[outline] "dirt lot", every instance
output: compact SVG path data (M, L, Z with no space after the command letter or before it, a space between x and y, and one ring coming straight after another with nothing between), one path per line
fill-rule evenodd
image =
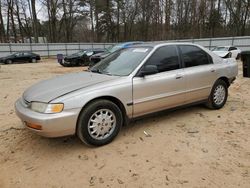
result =
M20 120L16 117L13 106L15 101L23 92L26 88L40 80L71 72L83 71L83 68L64 68L60 66L53 60L48 60L35 64L1 65L0 74L0 188L9 187L13 188L18 187L98 187L199 187L243 187L250 188L250 79L242 78L241 72L235 84L230 88L228 102L222 110L212 111L201 106L196 106L170 112L162 113L158 116L145 118L132 123L123 129L117 138L109 145L97 148L88 147L83 144L74 136L70 137L53 139L43 138L24 129ZM145 130L150 136L144 135Z

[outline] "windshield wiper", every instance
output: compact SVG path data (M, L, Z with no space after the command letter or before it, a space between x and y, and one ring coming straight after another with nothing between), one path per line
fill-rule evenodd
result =
M94 70L90 70L88 71L100 74L103 74L111 76L115 76L114 75L108 72L103 72L105 71L102 72L98 69L92 69Z
M92 72L102 74L102 72L98 69L94 69L89 71Z
M111 76L115 76L114 75L110 73L105 71L106 72L102 72L103 74Z

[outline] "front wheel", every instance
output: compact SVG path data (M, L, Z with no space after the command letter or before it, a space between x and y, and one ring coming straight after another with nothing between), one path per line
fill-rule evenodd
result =
M66 61L60 61L59 63L64 67L70 67L71 65L71 63Z
M217 80L214 85L212 89L211 93L206 104L206 106L212 109L218 109L222 108L225 104L227 100L228 94L228 87L224 80Z
M123 118L122 113L120 109L117 105L112 102L108 100L96 100L85 107L83 111L81 113L78 120L77 130L77 134L81 141L87 144L93 145L96 146L101 146L110 143L118 134L123 123Z

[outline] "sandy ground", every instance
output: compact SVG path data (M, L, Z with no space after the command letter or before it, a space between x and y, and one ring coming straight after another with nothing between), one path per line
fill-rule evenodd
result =
M170 112L161 113L157 116L145 118L132 123L128 126L123 128L120 134L111 144L97 148L88 147L83 144L74 136L70 137L51 139L41 137L30 132L24 128L14 112L14 103L27 87L41 80L70 72L80 72L84 68L64 68L60 66L53 60L45 60L40 63L32 64L1 65L0 74L0 188L31 187L112 187L199 187L224 187L228 188L241 187L250 188L250 78L242 78L242 72L230 89L228 101L224 108L216 111L210 110L202 106L196 106ZM145 130L150 136L144 135Z

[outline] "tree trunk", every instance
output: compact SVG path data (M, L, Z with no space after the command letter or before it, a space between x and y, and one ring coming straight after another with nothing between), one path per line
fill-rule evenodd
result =
M48 19L48 27L49 25L48 30L48 36L49 42L53 42L52 39L53 41L52 36L51 21L51 12L50 14L51 5L50 1L47 1L46 3L47 7Z
M15 24L14 18L13 5L13 0L9 0L8 3L10 11L11 12L9 12L11 16L10 15L12 26L12 30L14 38L14 42L17 43L17 36Z
M95 36L94 24L93 11L93 1L91 0L89 2L90 8L90 12L91 26L91 37L92 37L91 41L94 42L95 38L94 36Z
M100 42L100 33L99 28L100 30L99 25L99 13L98 0L95 0L95 9L94 16L95 14L96 28L95 26L96 30L96 42Z
M39 36L38 32L38 28L37 23L38 23L37 19L36 8L36 4L35 6L36 1L35 0L31 0L32 13L33 19L33 28L35 43L38 43L38 34Z
M23 28L20 16L19 7L18 0L15 0L16 8L16 14L18 21L19 29L22 42L23 44L24 41Z
M120 0L117 0L117 41L121 40L120 39Z
M2 1L0 0L0 39L2 43L5 42L6 42L6 38L4 25L2 13Z

